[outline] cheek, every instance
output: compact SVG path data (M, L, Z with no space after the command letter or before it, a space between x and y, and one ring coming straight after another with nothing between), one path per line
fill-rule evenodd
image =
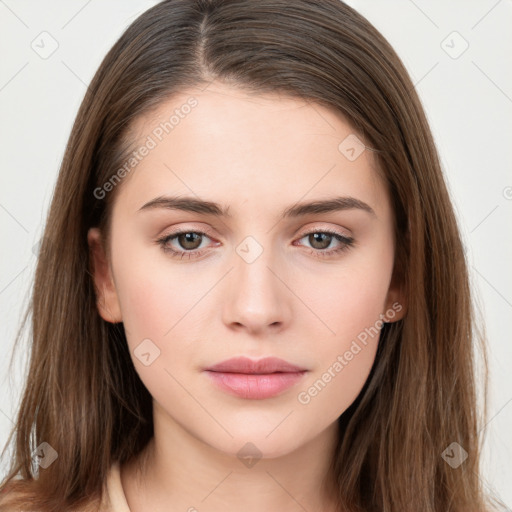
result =
M164 341L171 338L174 328L194 307L208 288L191 270L191 266L177 264L168 260L157 251L134 247L128 253L120 242L117 248L117 256L114 262L115 268L116 288L123 317L123 322L130 346L137 343L139 339L147 338Z
M167 280L159 278L154 268L143 268L135 264L128 273L118 272L119 280L117 286L118 296L120 301L124 327L130 344L136 343L138 338L161 339L165 333L171 329L173 322L174 312L183 307L183 301L180 296Z
M327 416L332 422L351 405L365 384L375 359L381 330L383 324L381 315L385 313L386 299L392 270L393 256L391 251L383 252L379 256L360 260L358 265L353 265L350 270L344 269L320 279L316 276L314 288L309 285L308 301L317 318L312 315L308 323L312 339L317 340L314 349L316 365L310 379L302 387L297 398L299 403L314 416L318 415ZM306 293L305 288L301 293Z
M386 304L393 263L393 249L386 247L384 250L369 252L363 256L356 255L345 263L322 274L316 273L314 277L306 276L301 280L302 284L298 291L301 297L307 297L307 303L315 315L308 315L311 324L314 320L317 332L321 331L323 338L328 342L322 345L325 349L325 353L332 353L333 349L343 350L346 344L366 330L374 327L376 323L386 311Z
M297 401L304 415L310 418L316 418L324 424L328 425L340 417L355 400L366 382L375 359L378 341L378 334L373 342L365 344L355 339L347 343L343 343L339 350L334 350L329 356L325 358L324 362L298 392Z
M127 342L135 368L142 381L153 397L160 403L166 403L169 410L180 410L184 404L193 411L189 396L178 383L183 381L182 372L197 365L197 357L194 341L187 330L195 314L194 305L199 302L207 288L191 276L190 280L164 262L148 262L147 251L146 255L131 253L130 257L119 258L116 267L116 286L120 302ZM179 343L179 350L172 349Z
M323 336L318 335L318 328L309 332L316 332L314 352L315 356L315 365L310 377L299 390L297 401L309 417L321 418L327 424L337 419L354 401L366 382L375 359L382 325L381 316L385 294L383 290L377 290L372 286L350 286L346 287L330 298L323 310L325 322L333 332L321 327L324 332Z

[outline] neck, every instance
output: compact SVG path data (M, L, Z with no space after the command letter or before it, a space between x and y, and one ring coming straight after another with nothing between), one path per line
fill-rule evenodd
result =
M209 511L214 512L277 510L281 512L334 512L340 509L336 506L336 492L330 472L330 463L337 441L337 421L310 442L289 452L268 458L256 448L243 442L235 443L244 449L238 448L229 453L205 443L184 429L166 414L154 414L154 436L140 455L135 459L121 468L121 478L127 501L132 512L180 510L191 512Z

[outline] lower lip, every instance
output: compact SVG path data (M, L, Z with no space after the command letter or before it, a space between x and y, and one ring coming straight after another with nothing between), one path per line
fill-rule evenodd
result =
M206 372L218 387L230 394L247 399L264 399L276 396L295 385L303 378L307 371L298 372L263 374L250 374L228 373L209 371Z

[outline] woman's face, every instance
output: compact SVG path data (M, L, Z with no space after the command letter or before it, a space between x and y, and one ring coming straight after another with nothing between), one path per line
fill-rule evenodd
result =
M290 452L325 432L352 403L364 385L374 361L383 316L394 322L404 314L399 290L391 286L394 257L393 215L385 186L378 175L372 153L358 142L353 129L338 115L321 106L276 95L251 95L215 82L203 91L193 89L171 98L150 115L137 120L132 131L135 153L117 177L94 194L105 195L118 186L112 216L109 265L103 264L97 229L90 230L89 242L94 251L96 285L102 293L97 304L104 320L123 323L135 368L154 399L155 413L180 426L194 437L226 453L235 454L249 441L265 456L273 457ZM273 374L247 375L241 369L214 373L205 369L239 355L255 360L274 356L300 368L301 372Z

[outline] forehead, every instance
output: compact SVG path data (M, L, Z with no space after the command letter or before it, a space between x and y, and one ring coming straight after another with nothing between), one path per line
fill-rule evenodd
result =
M389 207L386 189L382 181L372 152L360 145L361 137L340 113L315 103L278 94L255 94L213 82L204 91L192 88L168 98L149 113L137 119L131 127L130 136L135 151L144 146L149 147L123 181L121 195L134 206L164 193L187 193L240 206L253 203L265 208L328 195L350 195L374 204L376 209Z

